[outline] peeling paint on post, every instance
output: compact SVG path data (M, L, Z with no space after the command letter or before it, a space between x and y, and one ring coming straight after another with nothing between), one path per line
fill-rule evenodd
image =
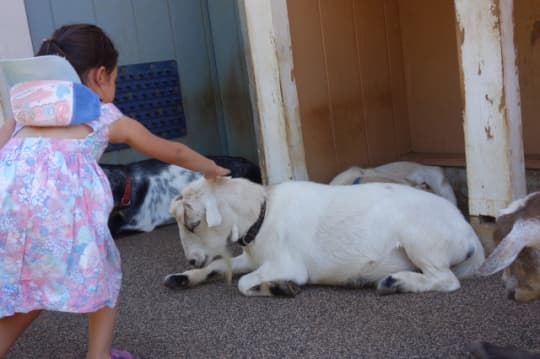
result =
M297 93L293 73L292 53L286 0L241 0L239 6L243 23L243 29L247 52L247 59L257 135L259 157L264 179L267 184L276 184L290 179L307 180L302 136L300 128L300 116Z
M499 209L503 208L516 198L522 197L526 194L518 70L516 63L516 52L513 40L513 0L454 0L458 27L458 49L460 57L462 87L465 106L464 113L464 127L466 150L468 191L469 195L469 211L472 216L496 216Z

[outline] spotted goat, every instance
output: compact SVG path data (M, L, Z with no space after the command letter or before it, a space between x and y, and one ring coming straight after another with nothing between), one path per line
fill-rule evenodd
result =
M149 159L124 165L100 164L109 181L114 199L114 207L109 219L109 228L113 235L132 232L150 232L158 226L169 223L174 223L174 219L169 212L170 202L191 182L201 177L200 173L153 159ZM244 177L258 183L262 181L259 167L246 159L235 156L208 156L221 166L230 169L232 177Z

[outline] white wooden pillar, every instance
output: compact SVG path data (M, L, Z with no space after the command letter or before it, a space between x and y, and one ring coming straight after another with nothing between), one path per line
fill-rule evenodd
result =
M267 184L275 184L291 179L303 180L307 179L298 100L293 68L292 52L286 0L239 0L239 6L246 47L248 69L253 103L255 127L257 135L259 157L264 179Z
M518 70L516 62L516 51L513 39L513 0L454 0L458 27L458 49L460 57L462 86L464 97L464 125L469 203L470 216L496 216L499 209L506 207L509 202L526 194L526 188L522 133Z

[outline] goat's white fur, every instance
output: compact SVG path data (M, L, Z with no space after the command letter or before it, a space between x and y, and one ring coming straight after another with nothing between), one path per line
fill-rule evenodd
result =
M428 189L437 194L445 198L456 205L457 201L452 187L446 177L443 171L440 167L424 165L418 163L406 161L398 161L389 163L373 168L362 168L354 166L339 174L329 183L332 185L351 185L358 178L362 179L362 183L371 182L390 182L406 184L422 189Z
M452 291L461 287L458 279L473 275L484 259L484 251L474 231L455 206L438 196L403 185L387 183L371 183L359 186L332 186L306 182L289 182L270 187L266 187L241 179L225 178L210 182L202 178L191 183L184 189L182 198L173 200L170 210L177 220L183 248L187 259L200 268L166 276L166 281L182 275L184 286L193 286L205 280L210 273L223 273L228 269L223 259L212 261L215 256L222 254L227 245L227 239L234 241L245 234L258 217L262 205L266 200L266 215L256 239L244 249L242 254L232 259L232 271L236 274L248 273L240 278L238 285L244 295L271 295L272 284L280 283L346 285L377 283L380 293L393 292ZM218 212L220 221L212 219Z

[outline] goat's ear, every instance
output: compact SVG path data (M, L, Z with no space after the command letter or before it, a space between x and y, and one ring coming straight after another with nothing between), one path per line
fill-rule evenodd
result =
M184 208L182 202L182 196L177 196L171 201L169 209L169 213L178 220L183 220L184 214Z
M217 226L221 224L222 220L221 214L219 210L216 197L211 193L206 196L205 203L206 220L208 227L213 227Z
M481 266L478 271L481 275L486 276L497 272L509 266L517 257L523 248L531 244L535 238L533 233L529 231L516 230L515 225L510 233L501 241Z
M233 224L232 228L231 229L230 237L229 238L232 243L236 243L239 239L239 232L238 228L236 224Z

